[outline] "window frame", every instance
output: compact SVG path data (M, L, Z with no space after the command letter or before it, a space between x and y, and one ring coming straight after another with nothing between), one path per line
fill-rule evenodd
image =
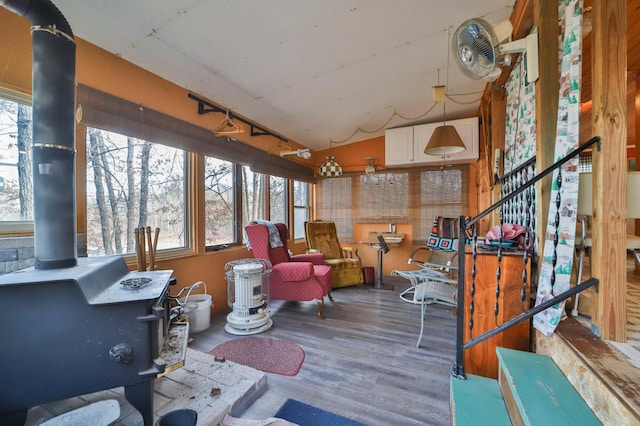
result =
M407 217L398 218L384 215L385 208L380 209L378 214L375 209L367 205L367 198L362 196L362 191L369 190L361 181L367 178L364 173L353 173L345 174L341 177L320 179L316 189L317 196L315 206L316 218L335 221L339 239L344 242L355 242L355 229L353 224L385 224L390 223L411 224L413 232L412 241L414 245L425 244L428 234L424 235L420 233L420 224L424 223L430 229L433 217L422 219L424 209L439 205L441 203L422 203L420 198L421 194L421 175L425 172L440 172L441 168L431 167L416 167L411 169L401 168L386 169L383 173L390 175L407 174L407 186L408 198ZM463 215L468 215L471 192L469 186L469 164L454 164L450 168L460 170L461 196L460 208ZM339 192L344 194L349 187L351 193L350 200L339 199L341 205L337 205L333 197ZM381 195L381 199L392 202L393 198Z
M194 243L196 240L195 230L193 224L196 223L195 216L197 210L195 204L194 192L196 188L194 177L196 168L197 155L184 148L180 148L152 141L145 141L155 144L183 151L184 155L184 175L183 179L184 203L184 245L181 247L175 247L158 250L156 254L156 260L165 260L184 256L193 255L197 251ZM89 129L98 127L92 126L84 125L78 136L83 135L82 144L78 144L77 148L83 159L84 168L76 167L77 175L82 174L83 183L87 186L87 146L86 141L89 134ZM124 257L127 263L132 263L136 261L136 252L117 254ZM87 222L87 215L88 195L86 189L81 192L84 197L83 203L85 223ZM118 134L127 137L132 135L123 134L117 131L101 128L98 129ZM84 233L88 234L88 229L85 225ZM79 210L80 205L78 202L75 210ZM103 257L108 255L100 255L99 257ZM79 196L79 190L76 195Z
M290 203L291 207L291 216L290 221L293 222L293 226L288 226L291 235L295 241L300 241L306 239L306 233L304 223L305 222L311 219L312 209L312 190L311 183L294 180L289 180L291 189L290 194L292 202ZM295 198L295 184L300 184L304 185L305 191L306 205L297 205ZM301 233L303 234L297 234L298 229L296 225L296 214L295 216L296 209L303 209L306 213L306 219L303 223Z
M203 214L197 210L201 204L196 191L203 191L201 175L204 170L204 157L210 156L230 161L235 164L235 222L236 242L233 246L242 244L243 230L241 224L242 211L241 198L242 191L240 166L250 164L251 171L265 175L264 196L264 218L270 218L270 176L285 179L286 184L285 203L285 215L290 234L294 235L296 226L292 223L296 208L306 209L309 220L314 213L314 191L316 179L311 168L278 158L274 159L272 155L244 143L232 146L226 141L211 136L210 131L104 92L79 84L77 88L76 99L82 115L76 126L76 188L85 188L86 182L86 142L88 126L180 149L185 151L185 174L184 178L185 204L185 247L159 250L156 258L163 260L193 255L202 250L206 252L222 248L227 245L195 247L195 243L201 239L194 226ZM33 236L33 221L0 221L0 236ZM87 193L82 189L76 192L77 234L82 235L87 233ZM33 104L30 95L0 86L0 97L29 105ZM307 184L307 206L294 206L293 180ZM128 263L135 263L135 254L122 254ZM142 127L136 124L142 120L146 124Z
M4 221L0 220L0 237L34 236L34 220L22 220ZM21 92L2 86L0 86L0 98L32 107L32 96L28 94Z
M251 168L250 172L260 175L262 179L260 195L262 197L261 206L262 204L260 219L271 220L271 178L284 179L285 187L285 220L284 222L287 226L290 239L293 235L297 228L292 222L295 207L305 208L307 212L307 219L311 218L313 203L313 184L284 177L256 171ZM244 245L243 236L243 228L242 223L246 206L242 203L244 186L242 168L249 166L232 162L235 166L235 171L234 180L235 184L234 219L236 226L236 241L234 242L213 245L209 245L205 243L204 248L205 252L219 251L232 247ZM298 182L306 185L306 189L307 206L294 206L293 201L295 197L293 193L294 186L294 182ZM304 225L302 228L302 237L294 238L297 241L304 240ZM214 155L202 156L205 158L209 157L216 158Z
M240 167L236 162L228 161L233 166L232 167L231 175L232 187L232 201L233 205L232 224L233 241L216 244L207 244L206 239L207 238L206 231L207 220L206 209L206 193L207 189L204 184L204 173L206 172L207 164L206 166L207 158L211 158L222 161L227 161L214 156L208 155L202 155L203 160L202 175L203 189L204 199L202 217L204 228L204 236L203 234L204 248L205 252L216 251L226 248L239 245L239 241L241 241L242 237L241 233L238 232L238 218L242 216L238 211L241 207L239 201L241 198L241 190L238 183L241 182L238 171Z

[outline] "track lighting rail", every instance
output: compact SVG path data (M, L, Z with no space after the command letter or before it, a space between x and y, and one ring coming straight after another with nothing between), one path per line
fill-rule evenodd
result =
M274 133L247 120L237 116L230 111L217 106L209 102L190 93L189 92L188 97L198 102L198 114L200 115L212 112L217 112L227 114L235 120L242 122L250 126L252 137L257 136L271 136L283 142L288 142L288 140L282 136Z

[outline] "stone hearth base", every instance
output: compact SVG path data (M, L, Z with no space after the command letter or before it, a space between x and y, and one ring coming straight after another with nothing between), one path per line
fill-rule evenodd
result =
M188 349L185 366L170 373L155 381L154 422L161 416L171 411L183 408L193 409L198 412L198 424L217 425L227 413L233 414L241 411L266 389L267 378L264 372L228 361L217 363L212 355ZM142 417L124 398L124 388L120 387L51 403L32 408L29 413L25 426L37 425L45 420L99 400L116 399L120 404L121 415L116 424L124 426L139 426L143 424ZM220 389L220 395L212 395L212 389Z

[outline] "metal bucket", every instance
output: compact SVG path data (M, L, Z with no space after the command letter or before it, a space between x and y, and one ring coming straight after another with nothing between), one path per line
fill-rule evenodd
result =
M196 426L197 420L197 412L193 410L189 409L178 409L170 412L160 417L156 422L155 426Z

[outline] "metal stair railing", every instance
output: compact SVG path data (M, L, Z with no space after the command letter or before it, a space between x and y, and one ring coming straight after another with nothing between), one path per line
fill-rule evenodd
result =
M599 283L598 278L591 278L575 286L545 302L528 310L481 334L465 342L464 339L465 319L464 315L465 311L465 244L459 244L458 251L458 298L456 344L456 359L451 373L453 377L461 379L466 378L464 367L464 352L468 349L545 310ZM600 150L600 137L594 137L570 152L543 171L515 190L508 194L476 216L468 220L462 215L459 219L459 235L466 235L467 229L474 228L473 250L476 251L477 235L475 228L476 223L489 214L507 203L570 160L597 143L597 149ZM529 249L525 248L525 265ZM521 165L515 172L526 165ZM500 255L500 247L497 255Z

